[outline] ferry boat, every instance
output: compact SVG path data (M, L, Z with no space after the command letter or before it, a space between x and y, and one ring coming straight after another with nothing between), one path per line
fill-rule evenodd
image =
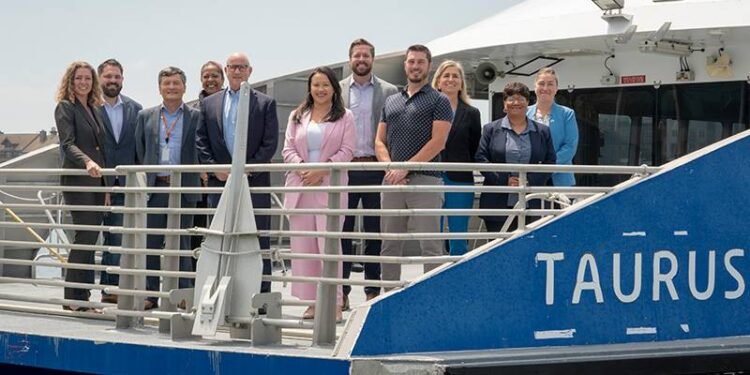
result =
M750 268L745 252L750 246L744 230L750 213L750 138L748 114L750 79L750 2L739 0L580 0L560 1L526 0L467 28L427 43L433 53L433 67L448 58L461 62L469 73L469 90L473 98L487 100L489 119L501 117L501 89L509 81L521 81L532 87L534 72L552 65L561 79L557 101L575 109L581 138L574 166L377 164L361 163L319 165L341 174L350 169L403 167L451 170L571 171L577 174L578 187L493 188L557 202L562 208L504 210L515 216L541 215L545 217L514 232L405 234L407 238L469 238L476 248L464 257L377 259L404 264L405 281L379 284L396 289L366 303L357 286L369 283L357 275L347 282L329 274L311 281L285 274L285 260L295 259L279 241L270 255L279 264L271 277L273 293L241 297L230 291L240 274L210 275L217 280L226 275L226 292L210 303L183 290L169 289L179 276L205 278L207 272L181 273L167 267L157 273L164 281L158 297L171 302L154 311L143 311L139 304L147 271L137 265L145 258L144 198L148 191L137 176L155 167L126 165L106 173L131 175L128 187L114 189L127 195L125 227L101 228L123 234L122 257L121 267L92 266L123 275L120 286L106 290L121 297L117 305L90 302L106 312L100 315L61 311L63 283L53 271L68 267L54 256L70 248L57 229L71 230L58 199L58 175L74 172L59 170L59 150L53 145L0 165L1 212L0 217L0 368L24 371L51 370L89 373L192 373L455 374L564 372L587 373L706 373L750 370L750 324L743 314L749 307L745 280ZM280 119L286 119L305 91L307 70L253 85L277 99ZM353 308L338 325L332 314L319 313L313 322L299 320L302 310L311 303L332 311L335 284L353 284ZM403 82L403 51L376 57L375 74L391 82ZM283 208L267 210L278 224L265 234L284 239L291 235L321 236L336 244L341 232L296 233L285 230ZM290 299L286 282L317 282L317 302ZM246 232L168 230L166 243L180 235L258 236L253 224ZM267 170L279 175L296 167L278 164L239 166L246 171ZM334 264L343 260L374 261L362 256L345 257L328 250L317 259ZM325 212L331 215L373 213L331 207ZM224 192L242 206L246 188ZM382 210L381 215L430 214L420 210L402 212ZM446 263L424 275L420 263ZM172 213L206 214L211 212L170 207ZM205 169L202 165L171 168L175 173ZM347 62L332 65L343 77L348 74ZM230 302L239 300L250 305L238 313ZM336 195L352 188L332 186L323 188ZM182 297L190 301L184 311L173 306ZM165 190L177 195L190 189L173 186ZM485 186L441 188L485 191ZM354 233L355 239L376 238L373 234ZM286 190L278 184L270 191L281 196ZM165 250L165 259L178 257L179 252ZM374 185L371 190L407 189ZM478 209L462 213L478 216Z

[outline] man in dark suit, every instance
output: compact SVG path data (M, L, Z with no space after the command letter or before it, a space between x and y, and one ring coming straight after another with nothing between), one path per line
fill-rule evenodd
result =
M398 92L397 87L375 76L372 72L374 57L374 46L365 39L356 39L350 44L349 52L351 75L340 81L344 105L352 111L355 117L357 139L352 162L376 162L374 143L377 128L386 97ZM380 194L376 192L366 192L362 193L348 193L348 208L353 209L358 208L360 200L364 209L380 209ZM384 171L348 171L349 185L382 185ZM363 225L366 232L380 233L380 221L378 216L364 216ZM365 263L364 268L366 280L380 280L380 263ZM370 256L380 256L381 240L365 240L364 254ZM353 255L354 251L351 239L342 239L342 254ZM380 287L366 286L365 291L367 301L380 294ZM354 216L346 216L342 230L350 233L354 228ZM352 267L352 262L343 262L343 278L349 278ZM348 297L351 287L347 285L343 286L344 299L344 309L348 309Z
M149 165L177 165L198 164L195 140L196 129L201 121L201 113L183 102L186 79L185 73L177 67L167 67L159 72L159 88L163 101L161 105L146 109L138 113L135 137L138 163ZM169 171L147 174L147 186L152 187L170 187L171 180ZM167 214L150 214L147 218L147 228L166 228ZM148 207L168 207L168 194L160 193L151 193L148 202ZM201 185L198 173L181 173L181 187L197 187ZM151 249L161 249L164 245L164 235L147 235L147 247ZM200 194L182 194L181 208L194 208ZM147 269L160 269L160 262L158 256L147 256ZM192 271L192 263L189 257L180 257L180 271ZM147 290L159 290L159 277L147 277ZM188 228L193 226L192 215L182 214L180 228ZM190 236L180 236L180 249L185 250L190 249ZM157 298L149 297L146 302L146 309L157 307ZM189 279L179 279L180 288L193 287Z
M99 109L104 129L104 150L106 161L106 168L114 168L120 165L131 165L136 164L135 135L136 117L142 106L130 98L121 94L124 72L122 65L116 59L108 59L98 66L97 71L103 94L104 103ZM118 213L108 213L104 219L104 227L117 227L123 225L123 215ZM104 231L104 246L121 246L121 234ZM102 255L101 265L119 266L120 254L113 254L105 251ZM119 275L101 271L100 285L118 285ZM107 186L125 186L125 176L106 176ZM124 195L119 193L110 195L110 204L114 206L122 206L124 202ZM102 302L117 303L117 296L102 293Z
M197 144L200 161L204 164L231 164L239 103L239 91L241 83L248 80L252 72L248 56L243 53L234 53L227 59L225 71L229 87L206 98L201 103L201 111L203 120L199 125L197 131ZM247 147L245 158L247 164L270 163L277 149L278 139L278 122L275 99L254 90L250 90ZM248 182L251 187L270 187L270 174L266 172L248 174ZM253 208L270 208L271 204L270 194L251 194ZM223 187L228 177L228 172L209 173L208 187ZM266 215L254 215L258 230L270 230L270 217ZM270 250L270 239L264 236L259 238L261 250ZM217 207L220 196L212 193L208 198L209 207ZM263 260L263 274L271 275L271 265L268 259ZM261 282L261 293L270 292L270 282Z

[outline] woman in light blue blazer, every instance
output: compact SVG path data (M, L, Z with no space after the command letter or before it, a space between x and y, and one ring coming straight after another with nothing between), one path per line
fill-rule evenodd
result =
M537 98L537 103L528 107L527 116L531 119L549 126L556 155L557 165L571 165L576 152L579 138L575 112L570 108L557 104L554 100L558 87L558 80L555 70L548 67L540 70L535 79L535 91ZM553 173L552 182L554 186L575 186L575 178L573 173Z

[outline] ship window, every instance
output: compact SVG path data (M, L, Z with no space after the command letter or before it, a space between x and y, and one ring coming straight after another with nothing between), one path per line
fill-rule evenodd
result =
M688 141L687 152L689 153L704 147L722 139L722 124L717 122L695 121L688 121Z
M684 155L695 151L741 131L746 127L746 108L742 105L746 94L746 84L742 82L720 82L718 83L706 83L671 85L662 86L660 90L660 117L666 128L661 142L662 152L658 158L659 164L673 160Z
M631 119L626 116L621 116L605 114L600 114L598 117L599 130L602 140L606 140L602 145L598 160L598 164L603 165L628 165L628 156L631 128Z

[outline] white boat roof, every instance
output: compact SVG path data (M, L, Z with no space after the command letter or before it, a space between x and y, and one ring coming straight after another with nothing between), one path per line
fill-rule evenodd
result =
M624 22L608 22L600 18L603 12L590 0L570 0L560 1L538 0L525 0L484 20L456 32L434 40L427 44L435 57L462 51L492 47L531 44L543 47L545 43L569 39L608 36L615 36L625 30L630 23ZM744 27L750 25L750 2L745 0L682 0L662 2L655 2L651 0L626 0L622 13L633 16L631 23L637 25L638 34L649 34L658 29L666 22L671 22L669 38L677 32L699 29L727 28Z

